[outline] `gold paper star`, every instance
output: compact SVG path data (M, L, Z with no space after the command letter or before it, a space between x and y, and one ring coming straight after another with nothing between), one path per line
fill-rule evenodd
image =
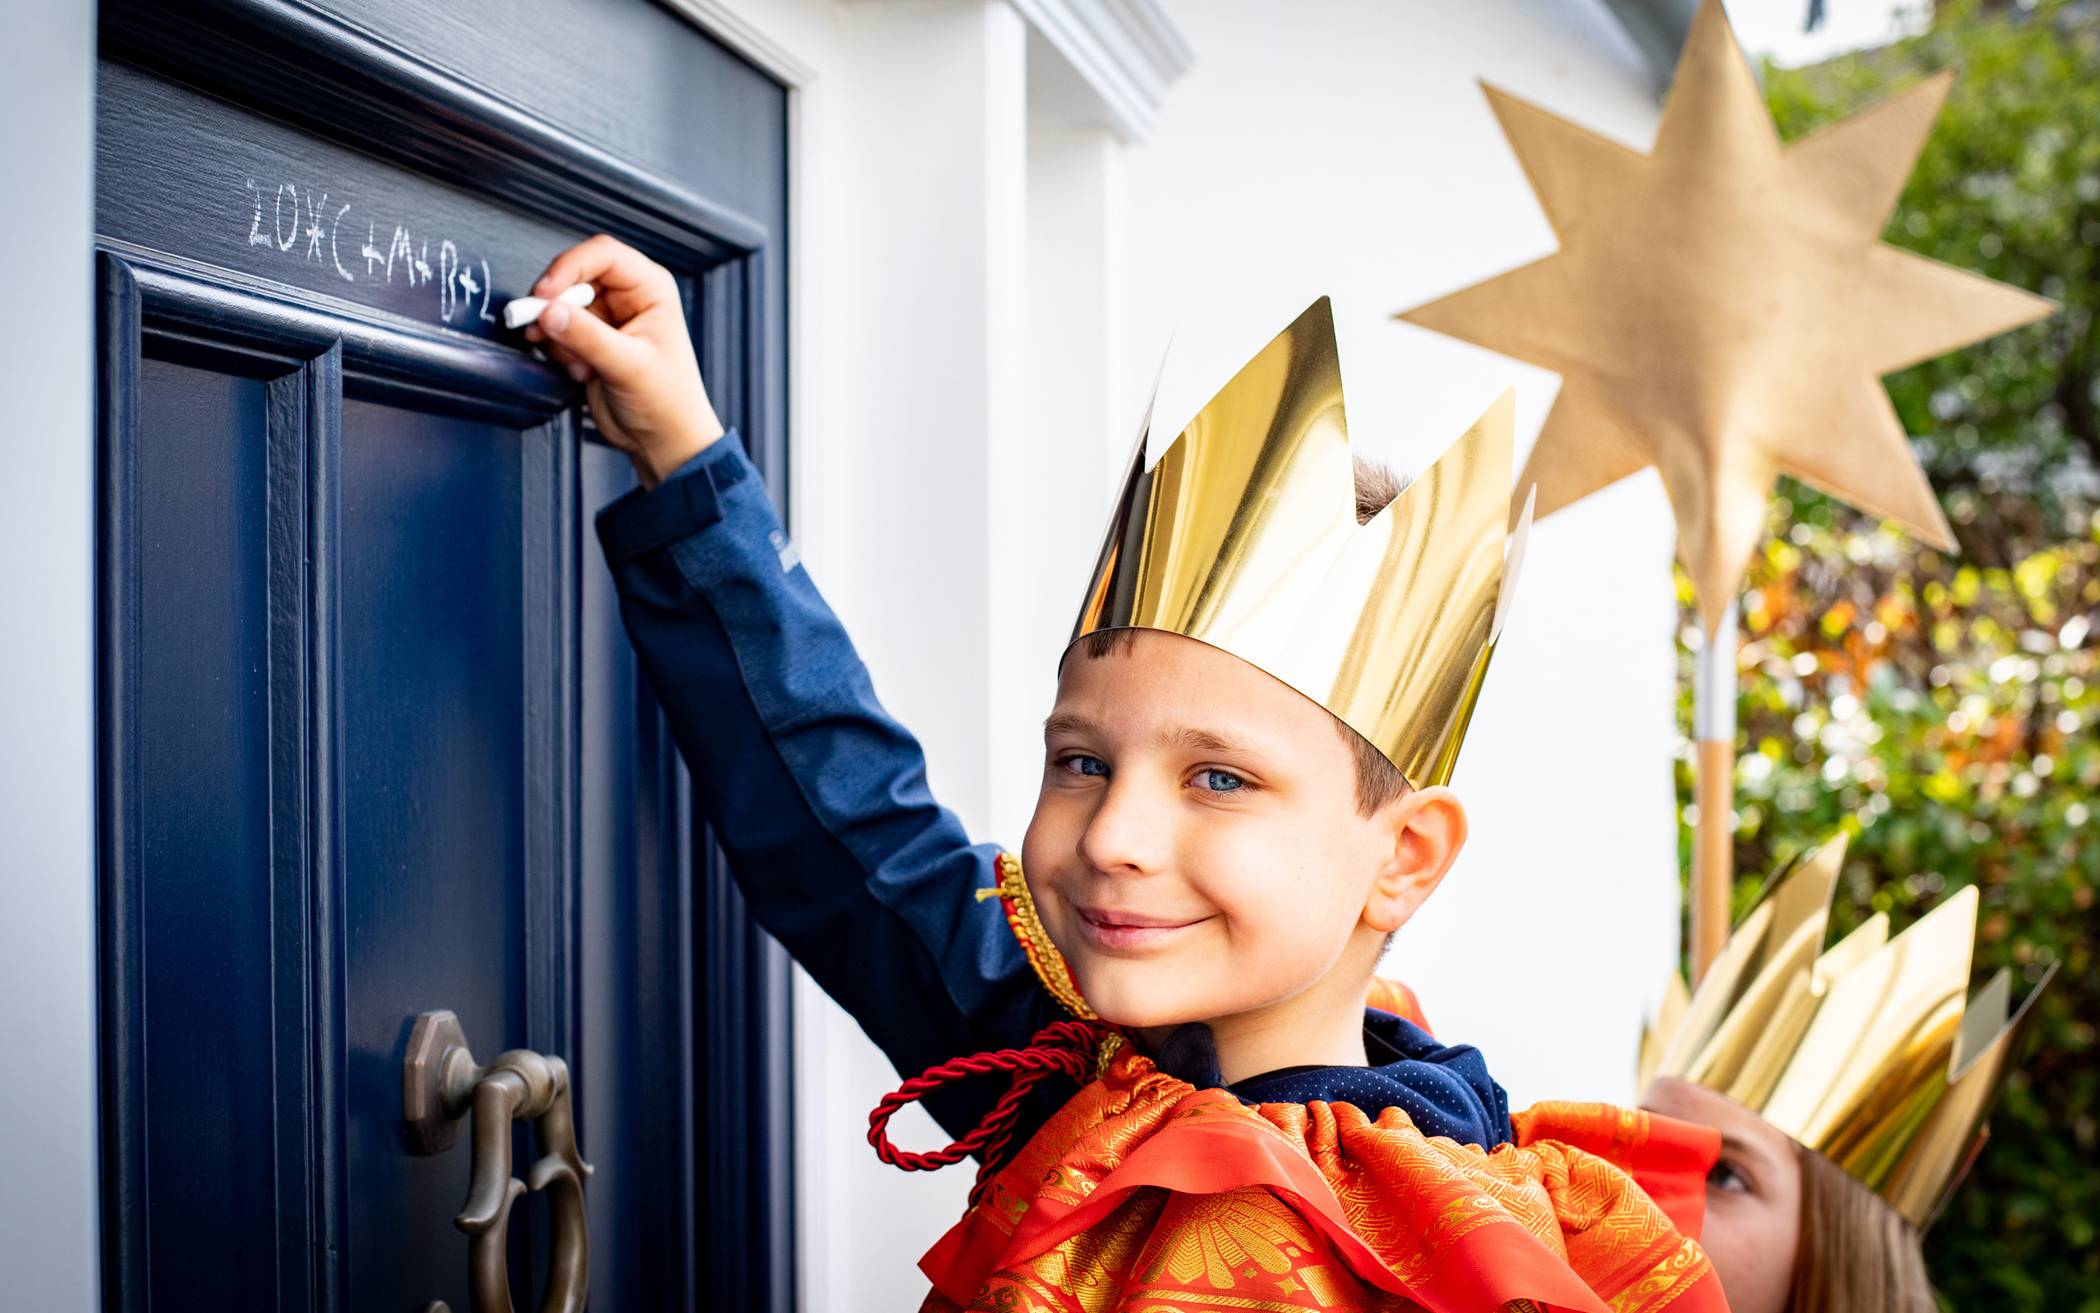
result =
M1946 73L1784 148L1718 0L1705 0L1691 27L1650 155L1643 155L1482 84L1560 242L1558 253L1404 313L1398 317L1560 372L1564 382L1517 487L1536 485L1540 517L1653 464L1660 471L1678 523L1678 553L1693 579L1704 624L1711 633L1737 590L1764 526L1767 499L1784 472L1948 549L1953 545L1946 523L1879 376L2052 313L2051 301L1881 243L1879 237L1952 79Z

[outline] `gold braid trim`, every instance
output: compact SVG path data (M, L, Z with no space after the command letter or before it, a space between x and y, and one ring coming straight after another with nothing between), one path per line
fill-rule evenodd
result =
M1079 1018L1093 1020L1097 1016L1083 999L1070 969L1046 931L1025 881L1020 860L1012 854L1002 853L997 857L998 885L975 891L978 902L1001 898L1007 920L1043 986L1060 1005Z
M1103 1039L1096 1059L1095 1079L1099 1080L1104 1076L1113 1060L1125 1043L1122 1033L1113 1033Z

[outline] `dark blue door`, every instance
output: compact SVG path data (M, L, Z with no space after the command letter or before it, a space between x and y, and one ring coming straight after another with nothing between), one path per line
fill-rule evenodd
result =
M404 1124L404 1066L417 1017L449 1009L478 1062L522 1048L565 1060L586 1158L592 1304L599 1309L784 1307L791 1298L784 960L746 921L687 802L682 770L627 646L588 516L632 483L624 458L596 439L565 376L521 351L499 316L555 252L590 231L613 231L681 275L712 392L783 487L785 91L664 10L636 0L449 0L444 4L105 0L98 114L97 241L101 266L101 778L106 1285L111 1309L469 1310L468 1239L452 1223L468 1196L470 1143L424 1153ZM520 1308L537 1303L553 1240L542 1200L528 1193L511 1214L508 1268ZM540 1145L522 1126L510 1138L521 1178Z

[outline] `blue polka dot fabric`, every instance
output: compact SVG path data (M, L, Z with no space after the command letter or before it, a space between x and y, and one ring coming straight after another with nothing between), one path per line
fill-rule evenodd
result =
M1225 1088L1248 1104L1322 1101L1351 1103L1373 1117L1388 1107L1402 1109L1421 1132L1491 1149L1512 1140L1506 1093L1490 1076L1484 1058L1473 1046L1445 1045L1404 1019L1376 1009L1365 1009L1365 1040L1370 1066L1302 1066L1265 1073L1224 1086L1209 1029L1200 1022L1178 1027L1162 1045L1155 1059L1161 1070L1201 1088Z

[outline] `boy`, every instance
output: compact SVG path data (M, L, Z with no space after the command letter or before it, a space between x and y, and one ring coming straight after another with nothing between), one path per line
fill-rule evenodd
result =
M1443 877L1466 837L1465 814L1447 780L1499 621L1509 477L1506 404L1397 500L1364 484L1355 513L1331 322L1321 301L1226 386L1156 466L1135 460L1045 726L1045 779L1020 862L969 841L927 793L918 745L880 707L849 641L789 552L759 482L708 406L669 273L600 236L557 255L533 292L549 298L584 280L600 289L587 312L555 304L528 334L584 384L600 431L632 457L642 484L597 520L630 633L753 912L906 1073L931 1068L876 1110L870 1137L887 1160L918 1168L977 1154L984 1164L969 1213L921 1264L936 1284L927 1307L1495 1308L1515 1301L1566 1309L1720 1307L1706 1259L1688 1238L1712 1144L1636 1114L1553 1108L1512 1120L1480 1057L1364 1002L1382 946ZM961 1139L939 1154L902 1154L881 1133L890 1111L917 1097ZM1016 1078L1002 1097L952 1079L1001 1070ZM995 893L1005 920L976 906Z

